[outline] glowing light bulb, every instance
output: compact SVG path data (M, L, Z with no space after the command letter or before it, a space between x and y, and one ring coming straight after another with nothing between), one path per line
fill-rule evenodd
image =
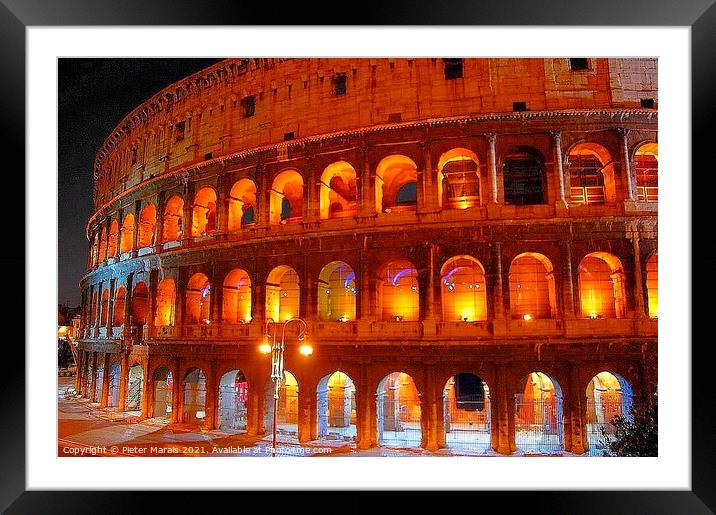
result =
M270 344L266 343L262 343L259 347L259 351L263 354L268 354L270 353L272 349Z
M525 314L524 313L523 318L525 321L529 321L533 319L532 315L530 314Z
M341 322L346 322L348 321L348 317L346 315L342 315L338 320Z
M299 348L300 355L301 354L305 356L309 356L312 355L313 351L313 347L309 344L307 343L303 343Z

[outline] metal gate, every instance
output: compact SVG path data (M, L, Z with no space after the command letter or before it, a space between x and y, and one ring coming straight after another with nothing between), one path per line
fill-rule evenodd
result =
M378 431L379 443L386 446L409 447L419 447L421 442L421 413L419 404L411 405L398 397L396 391L388 393L381 393L377 397Z
M483 453L491 450L491 409L489 395L485 393L484 402L474 401L462 401L459 408L452 398L444 397L445 444L447 448Z
M246 431L247 423L246 390L234 385L221 385L219 391L220 423L219 428L223 430L242 431Z
M622 398L612 399L601 399L597 400L593 399L587 399L586 429L588 444L588 448L587 455L603 457L606 444L609 439L613 438L616 433L616 429L612 421L614 416L622 415L624 404Z
M523 394L515 394L515 440L517 448L528 454L551 454L558 453L563 450L563 422L562 399L557 397L550 397L539 399L525 399Z
M130 379L129 384L128 394L127 401L127 411L137 411L141 410L142 388L142 377Z
M97 369L96 379L95 394L95 398L96 402L101 402L102 387L104 380L104 366L102 363Z
M120 369L119 365L115 364L110 369L109 382L108 403L108 407L118 407L119 397Z
M203 373L197 382L185 382L184 399L183 422L187 423L195 423L203 421L206 415L205 409L206 405L206 382Z
M167 379L155 381L154 412L154 417L165 418L170 418L172 411L172 397L171 375Z

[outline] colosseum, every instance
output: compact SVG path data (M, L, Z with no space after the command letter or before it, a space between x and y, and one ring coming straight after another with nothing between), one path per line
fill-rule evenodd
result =
M352 448L409 447L469 454L600 454L600 430L613 431L610 419L655 394L657 381L657 208L658 202L657 63L655 59L564 58L240 58L224 60L162 90L129 113L100 146L94 166L94 211L86 226L90 254L83 279L77 391L99 406L145 418L259 437L277 431L286 442L343 441ZM260 351L279 340L285 369L275 404L271 357Z

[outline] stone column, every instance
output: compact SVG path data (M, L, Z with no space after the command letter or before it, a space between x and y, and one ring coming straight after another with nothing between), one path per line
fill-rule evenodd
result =
M257 276L257 282L253 284L251 290L251 304L252 322L254 323L263 324L265 319L265 285Z
M421 146L423 159L423 168L419 178L418 187L418 211L423 213L436 212L439 210L438 203L438 189L436 186L436 171L432 168L431 149L431 141L426 139Z
M187 280L185 268L179 267L177 275L177 281L175 285L175 314L174 327L181 328L184 324L184 316L186 297L186 286Z
M126 352L122 354L120 364L120 373L119 390L117 412L122 412L126 411L128 394L129 366L129 358Z
M153 414L154 395L153 382L153 378L150 374L151 367L148 359L146 367L143 367L142 388L142 394L140 408L141 406L141 413L140 418L143 419L150 418Z
M109 289L107 321L106 326L107 335L107 339L111 339L112 335L112 331L114 314L114 305L115 285L116 279L112 278L109 283Z
M81 394L81 390L83 371L84 361L85 363L84 355L84 351L78 350L77 356L76 369L77 369L75 377L75 391L79 394Z
M366 256L361 254L359 274L360 272L359 293L359 297L360 311L359 320L370 320L374 318L375 314L373 311L375 294L372 290L371 270Z
M261 227L268 227L270 224L270 210L271 186L268 175L269 175L268 171L259 164L257 167L257 193L256 197L257 205L257 215L258 221L257 225Z
M133 273L129 273L126 279L125 302L124 324L124 329L123 333L125 340L131 339L131 321L133 285Z
M496 135L492 133L485 134L486 139L487 138L489 146L488 163L488 168L490 180L490 204L498 204L498 189L497 174L496 151Z
M360 193L360 201L359 216L362 217L376 216L375 180L371 175L370 163L367 156L367 148L363 146L356 147L356 156L358 169L356 170L359 175Z
M156 314L157 294L158 282L159 282L157 269L150 270L148 289L148 309L146 325L147 323L147 333L149 338L153 338L155 335L155 320Z
M372 423L373 417L373 406L375 403L375 392L370 390L367 364L360 364L360 375L357 379L356 390L356 425L357 435L356 442L358 449L367 449L377 445L377 437L375 429Z
M299 391L298 404L298 438L299 442L304 443L310 441L312 432L311 427L311 421L315 419L315 415L317 406L316 391L316 383L313 381L304 381Z
M182 219L182 234L181 238L182 246L186 245L192 240L193 212L193 206L194 198L193 200L194 189L187 177L184 181L184 199Z
M217 370L217 364L215 360L212 360L206 375L206 400L205 411L206 415L205 420L207 425L207 429L212 430L218 428L218 394L217 396L218 386L216 378Z
M179 417L180 405L180 399L183 395L182 382L180 375L181 371L181 363L179 358L176 358L173 363L171 372L173 381L172 390L172 410L170 422L174 425L180 421Z
M582 384L580 377L580 372L578 366L574 366L570 368L569 381L569 388L567 394L569 401L565 403L565 450L574 454L583 454L588 448L586 429L586 384Z
M141 200L137 200L135 203L134 216L134 225L132 237L131 257L137 257L138 249L139 234L141 211Z
M645 292L642 265L642 260L640 248L640 238L638 232L633 232L632 239L634 258L634 278L635 284L634 293L636 314L637 318L647 318L648 316L647 307L648 305L645 298Z
M211 288L210 311L210 316L211 324L219 326L222 322L223 294L223 281L225 274L218 273L215 268L213 268L210 280Z
M438 405L436 393L437 388L434 365L426 365L425 370L425 385L421 400L421 420L422 438L421 445L427 450L433 452L439 449L438 441L439 439L438 430L442 416L441 410Z
M624 128L619 128L618 131L621 138L621 145L623 166L624 176L626 180L627 196L627 200L632 202L636 201L635 188L635 180L631 165L628 140L629 130Z
M495 451L501 454L509 454L516 450L514 442L515 438L514 417L515 406L513 393L509 387L510 381L510 375L505 365L498 365L496 368L496 376L495 397L493 406L492 417L493 426L492 431L492 446Z
M228 233L228 196L226 192L226 187L223 174L217 177L217 194L216 217L216 234L219 238L223 238Z
M556 204L556 209L565 209L567 206L567 202L565 188L565 181L563 161L563 154L561 132L557 131L550 132L553 139L554 163L554 173L558 180L558 198Z
M571 245L569 241L561 241L562 275L562 317L566 319L574 319L576 316L576 312L573 277Z
M101 389L100 403L100 407L107 407L108 403L108 399L110 379L110 363L111 355L108 353L104 353L103 370L104 370L103 377L103 383Z
M161 191L157 194L156 203L156 223L154 229L153 240L154 252L157 253L161 251L163 242L163 228L164 220L165 198L165 193Z
M503 276L501 245L503 245L499 242L496 242L493 247L494 275L495 284L494 287L495 319L501 320L505 318L505 306L504 299Z
M306 173L307 186L304 190L304 215L303 222L315 222L320 220L320 197L321 179L320 174L316 167L313 156L309 155Z
M101 323L101 317L103 309L104 309L102 300L103 290L104 283L101 280L97 285L97 296L96 319L94 324L95 328L95 337L98 338L99 336L99 330Z

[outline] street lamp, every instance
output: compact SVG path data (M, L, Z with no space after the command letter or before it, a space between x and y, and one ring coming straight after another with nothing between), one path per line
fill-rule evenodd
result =
M299 348L299 352L305 356L310 356L313 352L312 346L304 341L307 333L307 324L302 318L294 317L282 322L281 340L277 342L277 322L270 318L266 319L265 330L266 341L259 346L259 351L264 354L271 354L271 379L274 384L274 403L272 427L272 456L276 457L276 440L279 396L280 390L280 383L283 378L284 372L284 364L285 334L286 326L293 322L298 322L301 327L297 338L299 342L302 342ZM274 328L273 334L269 333L270 325Z

